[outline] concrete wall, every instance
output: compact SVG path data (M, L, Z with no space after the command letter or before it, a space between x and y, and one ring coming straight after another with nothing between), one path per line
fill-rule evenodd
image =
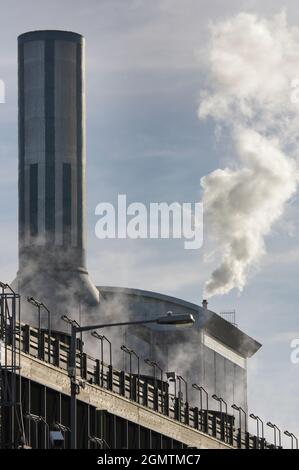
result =
M232 447L224 443L202 433L190 427L163 416L151 410L114 393L103 389L95 385L86 384L86 388L80 392L78 399L99 409L106 410L110 413L161 434L191 447L213 449L227 449ZM37 383L51 388L66 395L70 395L69 378L65 372L57 368L22 353L21 361L22 369L22 376L31 380Z

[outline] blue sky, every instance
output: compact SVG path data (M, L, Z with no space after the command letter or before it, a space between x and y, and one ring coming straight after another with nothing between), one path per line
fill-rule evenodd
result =
M215 129L211 122L200 122L197 117L199 94L207 77L198 59L198 51L203 49L208 37L207 24L244 10L270 16L285 6L290 24L299 25L299 11L295 2L266 1L172 0L89 0L85 2L74 0L4 1L1 5L2 26L0 32L1 55L0 76L6 83L6 104L0 104L0 156L1 160L0 211L1 236L0 251L0 280L7 281L13 280L17 267L17 57L16 39L19 34L32 29L66 29L81 33L86 37L87 109L87 202L88 224L88 268L97 285L120 285L158 291L200 303L203 285L209 269L203 261L205 246L200 251L184 250L181 241L151 240L97 240L94 234L95 218L94 210L99 201L115 202L118 193L126 193L129 202L196 201L200 199L200 177L224 165L228 156L228 146L215 140ZM215 311L236 309L238 326L263 344L263 348L249 363L249 404L252 411L299 435L298 408L299 367L290 363L290 340L299 337L298 302L299 251L297 229L298 203L295 198L284 216L267 239L267 253L258 269L251 277L242 294L234 291L227 295L210 299L210 308Z

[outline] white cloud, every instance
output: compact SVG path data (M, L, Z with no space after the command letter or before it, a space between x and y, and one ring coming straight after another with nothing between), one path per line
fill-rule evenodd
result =
M298 164L293 156L297 151L297 131L299 123L299 106L290 100L291 82L299 69L299 29L289 27L284 12L268 20L253 14L241 13L226 20L211 25L211 41L208 57L210 88L203 92L198 114L201 119L211 117L230 132L238 160L235 164L228 168L217 170L202 179L203 195L207 232L214 240L218 248L219 264L205 285L206 296L226 293L235 287L241 291L246 283L250 267L258 263L265 250L265 236L269 234L274 224L284 212L285 205L295 193L298 181Z

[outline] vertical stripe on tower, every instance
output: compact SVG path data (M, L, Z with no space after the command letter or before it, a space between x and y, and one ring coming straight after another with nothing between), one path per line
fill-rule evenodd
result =
M48 241L54 241L55 233L55 120L55 99L54 101L55 74L54 45L54 41L50 40L46 40L45 43L45 222L46 236Z
M29 210L30 216L30 236L38 236L38 164L30 164L30 174L29 185L30 195L29 200L30 212Z
M83 138L83 123L84 119L81 112L84 112L83 105L82 90L83 92L83 80L82 61L83 47L81 42L77 44L76 63L76 98L77 120L77 238L77 246L82 249L83 243L82 233L83 231L83 208L82 204L83 192L83 161L84 157Z
M18 96L19 104L19 117L18 115L19 123L19 245L21 245L24 237L25 229L25 187L24 183L25 179L25 152L24 129L24 46L21 42L18 46L19 62L18 88L19 90Z
M71 164L65 162L63 165L63 241L64 245L69 246L71 242L71 236L72 214L72 189L71 168Z

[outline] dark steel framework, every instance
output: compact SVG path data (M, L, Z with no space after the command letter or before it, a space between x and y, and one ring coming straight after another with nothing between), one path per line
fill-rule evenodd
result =
M21 383L20 379L21 363L21 350L19 329L21 324L20 311L20 296L13 291L9 285L0 282L0 383L0 404L1 412L0 421L1 429L0 442L1 448L16 448L16 436L18 436L18 442L25 446L25 437L21 397Z
M187 448L184 444L112 414L107 410L98 410L93 406L77 401L77 416L79 424L77 435L77 449L138 449L142 448L157 449ZM49 430L59 429L63 431L64 441L63 448L70 448L70 397L64 394L30 380L22 377L21 381L22 387L22 406L25 418L25 431L28 447L35 449L49 449Z

